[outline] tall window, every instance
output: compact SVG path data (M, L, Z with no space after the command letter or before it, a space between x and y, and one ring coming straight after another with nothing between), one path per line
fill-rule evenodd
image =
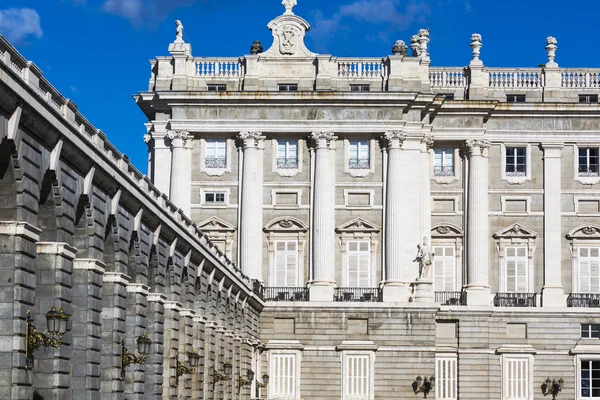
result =
M371 384L372 386L370 371L370 354L344 354L343 361L343 400L367 400L371 399Z
M580 395L577 399L586 400L595 400L600 399L600 360L580 360L580 386Z
M226 168L226 140L222 139L206 139L205 165L206 168Z
M277 169L298 169L298 141L278 141L277 146Z
M349 141L349 152L348 156L350 169L370 169L370 160L369 141L365 140L363 141Z
M526 147L507 147L506 150L505 176L527 176L526 163Z
M507 292L511 292L524 293L528 292L529 285L528 278L528 264L527 247L507 247L505 250L505 255L504 259L505 263L505 286L504 290Z
M453 357L440 357L436 359L436 376L435 385L436 399L443 400L457 400L457 358Z
M347 241L347 262L348 270L347 281L348 287L370 287L371 285L370 279L371 273L371 262L370 241Z
M578 167L578 175L585 177L595 177L599 176L599 148L579 148Z
M600 293L600 248L596 247L578 247L578 280L579 282L578 293Z
M284 353L282 354L271 354L269 362L270 369L269 398L282 399L296 399L296 378L297 378L296 363L297 353Z
M434 290L439 292L450 291L456 291L456 262L455 247L451 246L433 246L434 258L434 269L433 273L434 279Z
M298 241L275 241L274 268L272 275L273 286L278 287L295 287L299 286L298 281Z
M528 400L532 398L532 391L530 385L530 365L531 359L529 356L523 357L507 357L504 358L503 367L503 399L508 400Z
M454 176L454 150L450 148L435 148L434 151L434 176Z

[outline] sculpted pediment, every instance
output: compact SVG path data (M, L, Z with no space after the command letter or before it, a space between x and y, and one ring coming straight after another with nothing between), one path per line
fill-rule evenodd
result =
M269 222L263 229L266 232L280 231L281 232L305 232L309 229L302 221L294 217L279 217Z
M581 225L575 228L568 233L567 236L568 239L600 239L600 225L592 224L584 224L586 225Z
M206 232L215 231L235 231L235 227L231 224L215 216L207 219L199 223L198 226L202 231L208 231Z
M348 232L372 232L376 233L380 231L380 227L359 217L358 217L339 226L336 230L337 233Z
M441 223L443 224L438 224L432 227L431 232L431 237L463 237L463 232L458 226L451 224L445 223Z
M504 238L537 238L538 236L537 232L536 232L517 223L514 224L502 229L494 234L493 237L497 239Z

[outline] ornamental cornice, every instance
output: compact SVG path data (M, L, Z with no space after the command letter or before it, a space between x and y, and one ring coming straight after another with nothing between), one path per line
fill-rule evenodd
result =
M466 140L465 145L466 151L468 156L484 156L484 157L488 156L487 150L490 148L491 144L490 142L485 140L476 139L474 140Z

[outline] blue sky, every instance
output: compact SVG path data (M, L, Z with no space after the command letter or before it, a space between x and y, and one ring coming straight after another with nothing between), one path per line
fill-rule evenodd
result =
M106 133L108 137L142 172L146 172L146 147L142 140L145 118L130 95L146 90L150 74L149 59L168 54L168 45L174 38L174 19L183 20L186 39L192 43L193 56L240 56L249 53L249 47L254 40L260 40L266 50L273 38L265 25L284 10L280 0L0 0L0 33L7 37L27 59L34 61L54 86L66 97L72 99L86 118ZM548 35L558 38L557 62L563 67L600 67L600 57L597 50L597 16L600 12L600 1L585 0L572 3L553 0L509 0L499 1L477 0L299 0L294 12L312 24L305 43L311 51L339 56L376 57L390 55L393 41L400 39L407 41L421 28L429 28L431 33L430 52L433 66L465 66L471 58L469 45L471 33L480 33L483 38L482 60L486 66L510 66L533 67L546 62L545 40Z

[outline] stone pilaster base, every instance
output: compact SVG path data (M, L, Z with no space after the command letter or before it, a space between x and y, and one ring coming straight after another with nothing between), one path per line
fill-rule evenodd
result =
M309 289L309 297L310 301L332 302L334 295L334 286L326 284L327 285L319 284L312 284Z
M430 304L434 303L434 296L433 285L431 281L416 281L415 284L415 288L413 296L414 302L422 304L425 303Z
M541 302L543 307L566 307L564 291L562 287L545 287L542 289Z
M490 298L491 294L489 287L481 287L467 287L466 291L467 293L467 306L490 306L491 304Z
M410 287L409 283L392 282L384 283L383 290L383 302L391 302L408 303L411 295Z

